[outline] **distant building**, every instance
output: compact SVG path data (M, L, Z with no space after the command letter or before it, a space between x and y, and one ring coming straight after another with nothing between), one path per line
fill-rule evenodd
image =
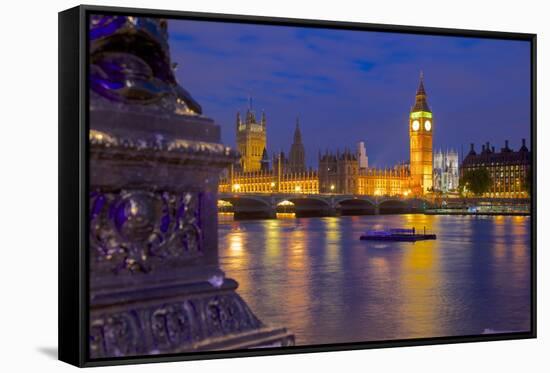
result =
M232 166L226 174L221 174L219 185L219 192L224 193L230 192L241 193L286 193L319 194L319 179L317 171L313 170L305 170L302 172L290 172L288 169L288 162L283 151L273 156L273 167L269 168L268 163L267 151L262 158L262 168L257 171L242 172Z
M522 139L522 145L519 150L515 151L509 147L508 139L505 142L505 146L501 148L500 152L496 152L494 146L492 148L489 142L482 146L482 150L479 154L475 151L473 142L468 154L463 161L460 170L461 177L468 171L483 168L487 169L491 175L492 185L490 191L483 195L484 197L505 198L515 198L528 197L526 186L528 182L529 173L531 162L531 153L526 146L525 139Z
M446 193L457 190L459 183L459 157L457 152L451 149L444 152L440 150L434 153L433 162L433 187L435 191Z
M320 154L318 159L319 165L319 189L320 193L358 194L358 184L359 166L356 154L346 149L342 154L339 150L335 154L327 152L323 155Z
M411 182L414 194L425 194L433 189L433 157L432 153L433 143L433 132L435 128L433 113L429 107L427 100L427 94L424 85L424 78L421 72L419 85L415 97L415 103L411 110L409 117L410 163Z
M302 142L302 138L299 123L299 119L297 119L293 140L290 150L289 157L289 172L302 172L306 171L305 158L305 150L304 146Z
M357 145L357 156L359 164L359 169L362 170L366 170L368 167L368 157L366 151L365 143L361 141Z
M267 154L265 113L257 123L250 104L244 122L237 114L237 147L242 156L238 167L232 166L228 172L222 175L219 185L219 192L262 193L316 193L357 194L381 196L418 196L432 192L434 179L433 166L432 135L434 128L433 115L428 103L422 73L415 97L415 102L410 111L408 125L410 152L410 162L383 169L370 167L364 142L359 142L355 151L350 150L320 153L318 157L318 170L305 169L305 150L299 123L297 119L293 140L288 157L282 151L272 157L271 166ZM443 162L441 182L450 190L455 189L458 184L456 167L459 163L454 154L449 153Z
M394 168L386 168L382 169L376 168L369 168L364 171L361 171L358 177L358 194L380 196L407 196L411 194L412 188L410 175L408 167L395 166Z
M261 120L258 122L250 104L243 122L241 119L240 113L237 113L236 124L236 135L237 149L241 155L240 164L240 170L244 172L260 171L261 167L261 162L263 154L263 150L267 148L266 135L266 118L265 113L262 113Z
M227 171L221 173L218 192L253 193L296 193L315 194L319 193L319 180L317 172L311 169L307 170L305 164L305 153L298 121L294 134L294 138L289 157L282 151L273 155L272 160L269 159L266 143L266 116L262 113L261 121L258 123L250 104L244 122L237 113L237 126L236 130L237 144L241 157L237 165L231 165Z
M346 149L342 154L338 150L336 154L328 152L319 156L319 189L320 193L354 194L366 195L385 196L409 195L411 192L411 184L410 173L408 164L400 164L391 169L368 168L360 169L358 155Z

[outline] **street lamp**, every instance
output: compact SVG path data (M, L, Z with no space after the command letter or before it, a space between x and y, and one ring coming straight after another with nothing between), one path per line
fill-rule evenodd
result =
M330 187L331 192L333 192L335 188L335 185L333 184L331 184Z
M240 184L234 184L233 186L233 190L235 191L239 191L241 187Z
M300 193L301 191L301 187L302 186L298 185L295 187L295 192Z

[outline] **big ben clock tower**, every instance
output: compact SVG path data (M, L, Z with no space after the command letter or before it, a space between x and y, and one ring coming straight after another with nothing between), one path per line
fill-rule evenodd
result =
M417 90L415 104L411 110L409 122L410 150L410 168L412 187L414 194L424 194L432 189L433 183L432 175L433 169L432 141L433 133L433 116L427 102L427 97L424 86L423 75L421 72L419 85Z

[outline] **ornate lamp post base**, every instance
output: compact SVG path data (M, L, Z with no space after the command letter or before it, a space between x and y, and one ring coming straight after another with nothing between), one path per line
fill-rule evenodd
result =
M294 337L283 328L275 328L264 325L252 312L241 297L236 293L237 283L232 280L225 280L224 284L218 288L208 283L201 283L169 288L165 286L138 292L122 293L115 293L95 298L95 308L91 312L90 340L90 354L92 358L193 352L232 349L243 349L259 347L273 347L294 345Z

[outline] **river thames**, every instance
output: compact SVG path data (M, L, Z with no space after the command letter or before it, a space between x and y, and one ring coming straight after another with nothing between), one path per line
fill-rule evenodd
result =
M231 216L219 214L219 241L221 265L227 276L239 282L238 292L262 321L268 324L283 326L296 335L296 345L304 345L480 334L484 332L525 331L530 330L530 216L445 216L414 214L311 218L286 217L273 220L233 221ZM360 241L359 236L366 230L389 228L413 228L418 232L425 229L438 235L435 241L379 243Z

